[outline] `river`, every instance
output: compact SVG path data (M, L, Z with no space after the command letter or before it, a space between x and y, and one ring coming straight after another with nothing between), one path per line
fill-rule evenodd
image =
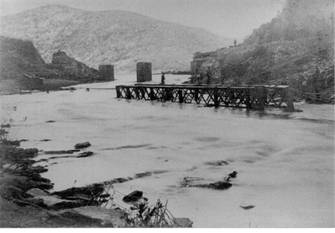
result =
M36 147L42 150L57 150L72 149L75 143L89 141L92 145L89 150L95 152L93 156L85 158L62 158L51 160L46 164L49 170L43 175L55 182L54 190L59 190L74 186L81 186L96 182L100 182L119 177L133 176L137 173L149 171L162 171L153 175L114 185L115 190L122 193L128 193L136 189L144 191L144 195L153 200L160 198L163 202L168 201L169 210L177 217L187 217L194 221L194 227L334 227L334 105L312 105L301 103L295 106L304 112L284 113L279 110L269 110L265 113L240 109L220 108L216 109L190 104L185 104L119 100L115 98L115 90L108 89L119 83L131 83L134 77L122 75L116 82L79 85L75 91L42 92L22 95L0 96L1 122L6 124L11 118L10 139L28 139L22 143L22 147ZM200 177L212 182L220 180L233 170L239 172L231 188L227 190L215 190L200 188L180 187L180 183L184 177ZM166 83L179 83L187 77L166 75ZM206 163L223 159L230 164L222 166L213 166ZM245 210L239 206L254 205L253 209ZM42 153L39 158L51 157ZM47 123L50 119L55 122ZM120 205L127 206L119 201ZM159 75L154 80L159 80Z

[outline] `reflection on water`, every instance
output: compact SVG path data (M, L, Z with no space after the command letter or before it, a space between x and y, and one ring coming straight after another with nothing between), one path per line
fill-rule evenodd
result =
M114 186L124 194L135 189L143 190L146 196L152 199L160 198L169 201L169 207L176 216L185 216L192 219L197 227L221 227L334 226L334 107L329 105L309 105L301 104L296 108L303 109L302 113L284 113L279 110L270 110L265 113L240 109L214 108L183 104L119 100L115 98L115 90L106 88L113 88L114 83L79 85L79 89L73 92L66 91L23 95L1 96L1 121L12 119L13 123L10 129L10 137L29 140L21 143L25 147L37 147L43 150L59 150L72 149L77 142L91 141L92 146L88 149L95 153L92 157L80 158L60 156L48 162L49 171L44 175L55 183L55 190L109 180L119 177L132 177L136 174L150 171L150 175ZM238 171L238 176L229 190L222 191L194 188L180 188L180 182L185 177L200 177L210 181L218 181L234 170ZM123 83L130 83L132 77L123 76L116 82ZM222 166L208 166L216 161L226 161ZM246 210L239 206L255 205L254 209ZM167 76L166 80L174 83L175 76ZM40 158L47 158L51 155L41 153ZM153 173L152 171L168 171L163 173ZM86 92L86 87L96 88ZM51 120L56 122L45 123Z

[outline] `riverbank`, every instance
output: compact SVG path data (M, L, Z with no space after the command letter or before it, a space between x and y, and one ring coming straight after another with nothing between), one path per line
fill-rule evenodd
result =
M133 178L120 178L105 182L92 184L84 187L75 187L60 191L52 192L53 184L49 179L42 177L42 174L48 170L47 166L38 165L40 162L47 161L42 159L35 159L40 151L36 148L23 149L19 147L22 140L8 140L6 129L10 127L10 124L2 124L0 134L0 163L1 167L0 184L0 227L149 227L189 227L193 224L187 219L173 219L170 223L154 222L136 222L130 216L132 213L125 209L118 208L106 208L106 204L112 200L111 196L108 192L112 184L125 182ZM90 146L88 142L74 145L75 149L70 151L50 151L44 153L57 155L62 154L72 154ZM81 158L90 156L94 153L85 151L80 153L76 157ZM142 196L131 202L132 206L135 208L142 199Z
M70 86L81 85L90 84L101 83L105 81L103 81L81 82L77 81L61 79L44 79L43 81L43 85L38 87L34 87L30 89L9 88L0 88L0 96L3 95L25 94L29 94L39 92L59 91L69 89L72 87ZM72 88L73 90L76 88Z
M110 210L109 213L112 220L106 222L101 219L88 216L79 212L80 207L99 206L106 199L101 199L104 189L101 184L99 187L83 187L81 191L88 190L93 194L86 193L86 196L77 190L72 192L73 197L72 200L64 199L49 192L54 187L49 179L43 178L41 174L47 171L47 167L35 164L39 161L35 161L39 151L35 148L27 149L23 149L19 147L21 141L15 141L7 140L5 127L9 127L9 125L4 125L1 129L1 135L0 148L1 152L0 201L0 227L62 227L66 226L77 227L97 227L126 226L126 221L121 217L126 214L119 210ZM117 223L114 219L118 219Z

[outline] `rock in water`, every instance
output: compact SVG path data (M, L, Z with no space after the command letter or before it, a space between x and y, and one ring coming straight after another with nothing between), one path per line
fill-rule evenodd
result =
M152 174L152 172L141 172L143 173L139 173L135 174L136 179L137 178L140 178L148 176L151 176Z
M47 142L52 140L50 139L43 139L39 141L43 142Z
M50 155L55 154L72 154L76 152L80 152L79 151L78 149L74 150L63 150L51 151L47 151L43 152L46 154L52 154Z
M77 158L82 158L92 156L94 153L90 151L86 151L88 152L83 152L78 155Z
M236 178L238 173L235 171L233 171L233 172L228 175L228 176L232 178Z
M204 180L204 178L196 177L184 177L181 183L181 187L191 187L198 184Z
M123 197L123 201L127 203L130 202L135 202L142 198L143 196L143 192L141 191L135 190L137 191L134 191L127 195Z
M219 190L224 190L229 188L233 185L231 183L223 181L219 181L217 182L206 184L201 184L192 186L194 187L198 187L209 188Z
M78 143L75 145L75 149L81 149L86 148L92 145L88 142L84 142L82 143Z
M247 210L251 209L255 207L254 205L248 205L246 206L240 206L242 209Z
M205 163L206 165L215 166L219 166L228 165L229 163L227 161L223 160L220 160L216 161L210 161Z
M1 128L10 128L11 127L10 124L1 124Z

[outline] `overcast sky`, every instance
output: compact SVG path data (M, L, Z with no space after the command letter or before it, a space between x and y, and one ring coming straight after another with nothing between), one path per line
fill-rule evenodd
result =
M240 39L251 33L253 29L270 20L282 9L285 0L0 0L1 15L11 14L48 4L60 4L88 10L109 10L118 9L136 12L145 15L164 20L178 23L190 26L204 28L214 33L231 38L236 38Z

